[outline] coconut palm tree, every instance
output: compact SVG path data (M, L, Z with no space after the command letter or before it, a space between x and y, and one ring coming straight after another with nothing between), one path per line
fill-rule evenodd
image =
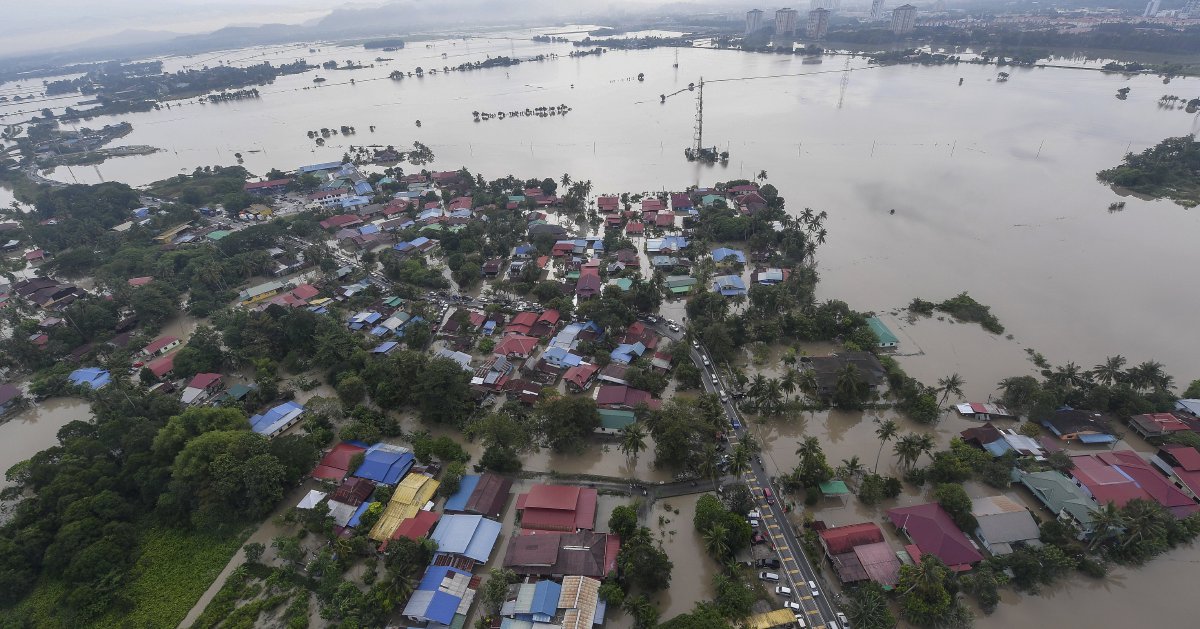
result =
M1084 386L1088 381L1088 377L1086 372L1073 362L1068 362L1067 364L1056 368L1047 376L1049 381L1055 385L1076 388Z
M1125 375L1123 371L1123 368L1127 361L1124 357L1120 355L1107 357L1104 362L1093 367L1092 372L1093 378L1103 385L1113 385L1123 380Z
M566 189L571 185L572 179L568 173L564 173L561 178L561 182L562 186Z
M772 378L767 381L763 394L762 405L767 412L772 414L777 413L782 405L783 394L780 380Z
M919 436L911 433L900 437L894 445L893 450L904 469L911 469L920 456L921 452L920 446L918 442Z
M817 231L815 236L815 240L818 245L822 245L826 243L826 239L828 232L826 229L822 228Z
M966 383L958 373L954 373L949 376L938 379L938 385L942 392L942 397L939 402L939 407L944 403L948 395L952 393L959 397L964 395L961 387Z
M838 371L835 386L834 400L840 406L859 408L869 394L869 388L867 384L862 378L856 366L848 362L843 368Z
M1135 499L1128 502L1122 510L1124 535L1119 548L1123 549L1135 543L1154 538L1164 538L1166 534L1165 526L1159 517L1157 504L1146 500Z
M729 553L728 535L728 531L724 524L716 523L709 527L703 534L705 548L712 557L719 560L725 557Z
M861 463L858 455L854 455L847 459L843 459L839 468L842 478L855 479L862 475L865 469Z
M815 214L810 208L806 207L800 214L799 219L806 225L810 223L815 218Z
M877 452L877 456L873 470L877 474L879 460L884 446L898 434L898 425L893 419L882 420L876 419L877 427L874 432L880 440L880 446Z
M822 452L819 440L815 437L809 437L805 438L794 453L799 457L801 466L803 466L804 461L817 454Z
M757 179L761 181L765 180L768 178L767 171L761 169L757 176Z
M1089 551L1100 543L1119 533L1124 527L1124 518L1119 508L1111 501L1107 501L1104 506L1092 511L1093 525L1093 535L1088 544Z
M761 407L762 403L762 398L765 393L767 385L767 379L763 374L759 373L752 378L747 392L747 396L751 401L752 406L757 409Z
M779 384L782 391L788 394L788 399L797 390L798 380L796 371L792 369L787 369Z
M916 444L919 452L927 455L932 459L932 452L936 447L936 442L932 434L926 433L921 433L917 435Z
M752 455L743 443L739 442L733 451L730 459L729 474L735 477L739 477L742 472L748 469L750 461Z
M797 379L797 386L798 390L811 400L816 400L819 393L819 386L814 371L810 369L806 369L798 372Z
M647 449L645 429L639 423L633 423L622 429L622 438L620 446L621 451L630 459L632 468L636 469L639 453Z

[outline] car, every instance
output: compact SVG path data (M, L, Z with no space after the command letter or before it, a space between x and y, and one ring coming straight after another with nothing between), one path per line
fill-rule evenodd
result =
M715 385L719 385L720 383L718 375L714 374L711 377L712 383Z
M760 520L755 517L748 517L747 520L750 525L755 528L757 528L760 524Z
M791 597L793 592L791 588L786 586L777 586L775 589L775 594L786 597Z
M693 340L691 343L693 347L694 348L698 350L699 350L700 346L698 342L699 341Z
M768 504L774 504L775 500L774 494L770 488L763 488L763 494L765 499Z
M820 596L820 593L818 589L815 581L809 579L808 586L811 591L813 596Z
M759 567L762 567L774 569L779 569L781 566L781 562L777 559L767 559L759 560Z
M837 612L836 616L838 621L843 628L849 629L850 625L849 621L845 614L841 612Z
M801 629L806 629L807 627L806 621L803 614L795 614L795 618L796 626Z
M763 581L777 582L781 579L777 573L763 571L759 573L759 579Z
M753 509L747 513L747 518L753 519L762 518L761 512L757 509Z
M705 367L709 367L711 363L707 356L703 356L702 358L702 362Z
M755 532L752 537L751 541L752 545L756 545L766 543L767 539L759 532Z
M739 430L743 427L737 417L731 417L731 424L735 430Z
M783 604L785 608L790 609L797 612L802 611L802 606L794 601L785 601Z
M729 401L729 397L723 392L721 392L719 398L722 403L726 403Z

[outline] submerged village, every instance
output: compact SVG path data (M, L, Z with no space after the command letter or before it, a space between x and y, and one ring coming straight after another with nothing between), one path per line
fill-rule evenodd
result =
M118 182L41 189L28 212L10 211L0 225L7 243L1 408L9 417L61 398L86 400L95 418L78 417L58 431L58 444L9 468L2 496L9 508L0 535L2 626L374 627L636 628L968 626L1010 590L1029 597L1061 580L1104 579L1111 564L1140 564L1200 534L1200 382L1179 396L1161 364L1113 358L1091 369L1030 356L1043 375L1006 378L992 399L963 399L959 375L922 384L901 368L903 342L882 317L816 298L818 252L829 238L824 212L786 206L767 175L671 192L598 191L567 174L541 179L370 166L348 160L251 175L240 167L203 168L136 190ZM828 408L867 413L876 438L850 459L828 460L818 437L764 442L758 427L774 422L814 422ZM1003 332L986 307L963 294L938 303L916 299L902 317L947 316ZM946 443L930 433L945 411L968 419L971 426Z

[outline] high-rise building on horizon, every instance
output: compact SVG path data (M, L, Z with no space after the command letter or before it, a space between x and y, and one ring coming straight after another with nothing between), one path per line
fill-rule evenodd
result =
M870 11L870 17L873 19L878 19L883 16L883 12L884 0L872 0L872 3Z
M1180 18L1200 18L1200 0L1188 0L1180 11Z
M775 35L780 36L787 35L794 36L798 26L798 12L790 8L784 8L776 11L775 16Z
M916 7L910 4L905 4L893 10L892 15L891 29L894 34L900 35L912 32L915 26L917 11Z
M824 8L818 8L808 12L808 20L806 33L808 38L812 40L820 40L824 38L827 33L831 11Z
M745 34L751 34L763 28L763 11L758 9L754 9L747 12L745 18Z
M1161 0L1149 0L1146 5L1143 15L1143 17L1155 17L1159 11Z
M814 10L822 8L830 10L832 12L840 9L840 0L810 0L810 10Z

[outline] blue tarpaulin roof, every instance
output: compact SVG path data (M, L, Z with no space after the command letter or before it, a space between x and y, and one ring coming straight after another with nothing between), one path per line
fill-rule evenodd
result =
M276 434L305 411L303 406L293 401L288 401L274 407L262 414L256 414L249 419L252 429L256 433L269 436Z
M110 380L110 375L108 371L98 368L82 368L74 371L69 375L69 379L73 385L84 385L94 390L98 390L108 384Z
M366 501L359 506L349 520L347 524L350 528L357 527L360 523L361 517L374 501Z
M460 481L459 489L447 499L444 507L444 511L461 511L465 510L468 500L478 484L481 477L478 475L464 475Z
M376 445L366 451L362 465L352 475L387 485L394 485L410 470L414 463L414 458L411 452L388 449L381 449Z
M421 618L446 625L452 622L458 607L462 600L462 596L442 590L442 585L446 578L457 576L470 580L470 573L448 566L430 566L421 580L415 592L413 593L403 611L403 615L410 618Z
M478 515L464 514L450 514L442 517L430 538L438 543L438 552L461 555L482 563L487 562L496 543L502 528L500 523Z

